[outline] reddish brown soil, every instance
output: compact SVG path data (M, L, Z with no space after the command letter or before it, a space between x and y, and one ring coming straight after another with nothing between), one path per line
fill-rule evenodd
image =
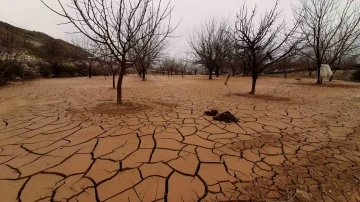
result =
M231 78L227 86L223 85L225 78L217 78L211 81L202 76L169 77L149 77L147 81L141 81L138 77L129 75L124 79L124 99L128 104L115 107L115 91L109 88L111 81L102 77L40 80L7 86L0 89L0 201L8 202L17 201L113 201L117 202L128 201L250 201L360 201L360 85L337 81L320 86L313 84L314 80L302 80L270 78L261 78L258 82L257 95L247 95L251 82L249 78ZM229 111L238 118L240 122L230 124L214 121L202 112L216 108L221 112Z

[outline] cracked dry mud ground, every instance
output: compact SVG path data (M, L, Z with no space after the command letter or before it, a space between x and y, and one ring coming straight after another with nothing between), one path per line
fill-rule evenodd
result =
M293 201L360 201L360 112L360 85L336 81L332 84L326 83L322 86L313 85L314 80L303 81L261 78L257 89L258 94L273 96L240 96L248 91L251 83L250 78L232 78L227 86L223 86L224 78L209 81L203 76L179 78L151 77L145 83L134 76L125 77L124 98L134 104L123 107L115 107L108 102L115 97L115 90L111 89L111 80L106 80L102 77L41 80L0 88L0 201L120 201L246 201L250 200L285 201L293 198ZM241 120L237 123L228 124L213 121L211 117L204 116L203 112L215 107L221 111L229 110Z

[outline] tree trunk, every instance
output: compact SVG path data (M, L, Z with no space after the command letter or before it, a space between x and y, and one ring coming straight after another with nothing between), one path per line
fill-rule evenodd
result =
M312 70L308 70L309 72L309 77L313 77L312 76L313 71Z
M122 105L123 104L122 99L122 86L123 78L125 71L125 65L123 64L120 69L119 78L118 77L117 92L117 103L118 105Z
M244 78L246 75L246 70L244 70L243 75Z
M89 79L90 78L92 77L92 69L91 64L88 68Z
M284 70L284 78L287 78L287 72L288 71Z
M317 82L318 84L322 84L322 81L320 73L321 64L319 65L318 63L317 70Z
M171 77L173 75L173 71L171 71Z
M225 83L226 86L230 77L230 73L229 73Z
M146 71L147 70L143 69L142 74L142 80L145 81L146 79L146 75L145 77L146 73L145 75Z
M197 71L195 71L195 77L197 75Z
M235 76L236 74L236 72L234 70L232 73L232 76Z
M213 73L211 69L209 72L209 78L211 81L212 77L212 73Z
M255 94L256 86L256 82L258 78L258 77L257 73L254 73L253 71L252 80L252 88L250 94L254 94L253 95Z
M219 75L220 69L216 69L215 73L217 78L218 76L219 78Z
M113 73L113 87L115 90L115 87L116 89L115 82L116 73Z

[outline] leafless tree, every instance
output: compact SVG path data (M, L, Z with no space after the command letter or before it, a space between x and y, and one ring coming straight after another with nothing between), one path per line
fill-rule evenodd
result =
M97 50L93 52L95 58L99 58L99 65L106 67L107 71L108 71L111 73L112 77L112 86L115 90L116 86L116 75L118 75L121 67L120 66L118 61L113 55L107 47L106 45L96 42L94 43L96 47L95 50Z
M95 55L97 50L96 51L97 46L95 45L93 41L89 40L86 38L74 38L72 41L74 47L71 47L70 51L74 60L81 63L84 68L85 66L88 71L88 75L90 79L92 76L92 69L94 64L96 60L97 59Z
M313 51L306 55L316 63L316 68L318 72L318 78L317 83L321 84L320 71L321 64L326 63L332 66L343 57L356 48L354 45L359 43L354 43L359 40L360 32L360 12L358 11L359 5L355 0L300 0L300 6L293 9L295 16L301 19L301 26L300 24L301 31L305 36L307 47Z
M104 64L112 74L112 85L115 90L116 86L115 81L116 80L116 76L119 72L120 68L120 64L119 66L118 61L111 57L104 57L103 60L105 64Z
M197 65L193 65L191 69L193 74L196 76L199 71L199 66Z
M45 61L50 66L53 76L56 77L60 76L61 71L61 67L63 66L66 61L66 55L68 54L67 49L66 51L62 45L61 47L60 41L56 39L48 38L50 39L45 40L42 47L42 50Z
M277 11L278 1L277 1L273 9L263 15L257 27L255 24L254 19L257 13L257 8L256 6L249 12L245 4L241 7L239 12L237 13L235 27L233 35L237 48L242 49L247 61L246 68L252 72L252 88L250 94L255 94L256 83L259 74L272 65L294 55L301 42L301 38L298 37L296 31L298 26L298 22L295 22L293 26L288 30L284 21L278 24L276 24L281 13Z
M165 68L163 65L163 62L160 62L158 65L158 69L160 73L164 76L165 76L166 69Z
M227 34L228 30L228 26L225 20L217 20L213 18L209 20L209 21L202 25L190 35L189 42L192 51L190 52L192 56L193 64L198 64L204 66L209 72L209 79L212 79L212 75L214 71L218 77L220 68L224 66L226 59L228 55L228 48L231 44Z
M307 54L303 55L302 55L300 59L299 57L299 62L307 66L305 67L307 68L303 68L306 69L308 71L309 75L309 77L312 77L312 73L317 70L315 61L314 61L309 57L308 57Z
M131 56L136 57L139 55L141 55L137 57L141 58L135 62L134 66L138 73L142 78L143 81L147 80L146 79L146 75L148 70L154 66L156 62L158 62L160 58L162 53L166 47L167 43L167 41L160 42L159 40L163 40L158 36L154 36L149 39L146 37L140 39L134 50L134 55L131 54Z
M237 71L242 72L243 76L243 77L248 76L249 76L251 70L249 69L250 65L250 59L248 56L247 50L242 49L235 45L235 46L232 50L232 51L230 55L230 59L232 62L233 67L231 67L232 71Z
M225 66L226 68L232 76L234 76L242 71L246 74L244 62L245 64L245 59L242 51L234 47L230 49L228 57L226 61L225 62Z
M177 64L177 68L178 70L181 74L181 75L183 79L184 75L186 72L188 68L188 64L186 60L184 59L180 59L179 61L178 59L176 66Z
M180 55L178 53L177 59L175 61L176 68L175 68L177 72L178 72L182 75L182 79L183 78L185 74L189 71L191 71L190 65L192 62L192 60L190 59L188 54L184 54Z
M169 76L171 75L172 76L175 71L177 67L176 68L176 63L175 59L171 58L165 58L162 62L161 66L164 68L168 75Z
M190 68L189 66L189 71L192 71L190 72L196 76L199 72L200 71L202 66L200 65L191 65L191 63L189 64Z
M291 69L292 71L293 66L295 62L295 58L293 57L288 57L290 58L286 58L286 59L281 61L276 64L276 68L282 70L284 75L284 78L287 78L287 74Z
M313 61L308 57L304 55L298 54L300 55L295 56L292 61L292 69L297 72L301 72L306 71L308 72L309 77L311 77L313 72L316 71L315 65Z
M332 70L334 74L339 70L343 70L344 71L345 79L348 75L348 70L353 69L357 64L357 55L347 55L342 57L332 66ZM334 75L329 78L329 81L333 81L332 80L334 76Z
M163 43L175 29L170 26L171 18L171 13L173 9L170 1L163 6L162 0L137 0L133 1L121 0L89 0L85 1L79 0L70 0L69 5L59 0L58 1L61 7L61 11L56 11L47 5L41 0L44 4L54 12L68 20L68 22L77 28L77 30L93 41L101 44L105 46L116 60L120 66L117 90L117 103L122 105L122 84L126 69L131 67L138 61L144 58L144 54L141 54L142 50L139 51L136 47L141 40L146 39L143 43L145 48L154 37L159 37L158 43Z
M236 60L232 57L231 57L227 60L225 65L227 70L228 70L230 75L235 76L237 73L239 69L239 66L237 64L237 60Z

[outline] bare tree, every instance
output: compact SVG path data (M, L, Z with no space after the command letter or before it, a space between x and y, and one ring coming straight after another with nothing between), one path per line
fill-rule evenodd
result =
M275 65L276 69L279 69L283 71L284 77L285 78L287 78L287 73L292 70L296 58L292 57L288 57L290 58L286 58L286 59L279 62Z
M196 76L199 71L200 67L197 65L193 65L191 68L192 73Z
M306 68L309 74L309 77L312 77L312 73L317 70L315 61L314 61L309 57L305 55L303 56L299 59L301 63L305 64L306 66Z
M245 67L244 62L246 61L244 57L244 55L242 51L236 48L230 48L229 54L227 59L225 62L225 66L226 68L232 76L234 76L241 71L244 71L245 74Z
M136 62L144 58L144 54L139 54L143 51L136 50L136 47L141 40L146 39L142 44L147 45L154 37L158 37L157 43L163 43L175 29L170 26L172 8L169 1L164 8L162 0L155 1L153 0L137 0L133 1L121 0L89 0L85 1L79 0L70 0L70 5L58 0L58 2L62 8L60 12L56 11L47 5L41 0L46 6L59 15L65 18L80 32L94 42L104 45L120 65L119 75L117 89L117 103L122 105L122 84L126 69L133 66Z
M228 54L228 48L230 44L230 40L228 38L227 32L228 27L224 19L220 21L213 18L206 23L201 25L199 29L196 30L190 35L189 44L192 50L191 52L193 63L204 66L209 72L209 79L212 79L212 75L214 71L218 77L220 68L225 65L226 58Z
M96 42L95 45L97 46L96 51L94 56L100 59L100 65L105 66L108 71L111 72L112 78L112 86L115 90L116 86L116 75L119 74L120 68L121 68L118 61L111 53L109 49L108 49L106 45L99 43Z
M285 59L292 56L297 50L302 39L295 35L298 25L297 21L292 28L286 30L286 25L284 21L278 25L276 24L281 12L277 12L278 0L274 7L274 8L264 14L261 18L258 26L255 25L254 18L257 13L257 7L255 6L253 10L249 12L245 4L245 2L241 8L236 17L235 29L233 34L236 45L236 47L244 51L245 57L247 61L246 64L247 69L252 72L252 88L250 94L255 94L256 83L259 74L272 65Z
M185 59L181 59L177 61L177 68L180 73L181 73L183 79L185 73L186 73L188 66L188 64Z
M134 50L134 54L130 54L134 57L137 57L137 55L140 59L135 62L134 65L135 68L139 74L139 76L142 76L142 80L145 81L146 79L146 75L148 70L155 65L155 63L159 61L162 51L166 48L167 42L167 41L160 42L159 40L163 40L158 36L154 36L149 39L146 37L140 39Z
M238 67L237 62L235 59L235 58L232 57L227 60L225 65L227 70L229 71L229 75L235 76L237 73L239 69L239 65Z
M96 51L97 46L95 45L93 41L89 40L86 38L74 38L72 41L74 47L71 47L70 51L74 60L81 63L83 67L85 67L88 71L88 75L90 79L92 76L92 69L96 59L95 55L97 50Z
M173 75L173 71L174 73L176 68L176 63L175 59L171 58L165 58L162 62L161 66L164 68L168 75L168 76L172 75L171 76Z
M165 74L166 69L165 68L163 64L163 62L160 62L158 65L158 69L160 73L164 76Z
M293 9L296 17L301 19L301 31L305 36L307 47L313 51L306 55L316 63L316 68L318 72L318 78L317 83L321 84L320 71L321 64L326 63L332 66L341 58L353 50L355 42L359 39L360 33L360 13L357 9L359 8L359 4L354 0L300 0L300 6Z
M217 58L216 66L215 71L216 77L219 77L220 71L225 69L226 64L228 59L231 54L232 46L231 40L229 38L227 33L225 37L224 35L224 38L221 43L217 44L216 48ZM227 32L227 27L224 27L225 31Z
M119 72L120 68L120 64L119 66L118 61L111 57L103 57L103 62L104 64L111 73L112 75L112 86L115 90L116 86L116 76Z
M313 61L308 57L304 55L300 54L300 55L295 56L292 61L292 69L295 71L300 71L298 72L307 71L309 76L310 77L311 77L313 72L316 71L315 65Z
M51 70L54 77L59 77L61 72L61 68L64 64L66 61L66 55L68 54L67 49L66 51L62 45L61 47L60 41L56 39L49 38L43 43L42 50L44 57L45 61L50 65Z
M344 71L343 73L345 77L344 78L346 79L348 72L348 70L353 69L357 64L357 55L347 55L342 57L332 66L333 76L332 75L329 79L329 81L332 81L333 78L335 73L339 70L343 70Z

